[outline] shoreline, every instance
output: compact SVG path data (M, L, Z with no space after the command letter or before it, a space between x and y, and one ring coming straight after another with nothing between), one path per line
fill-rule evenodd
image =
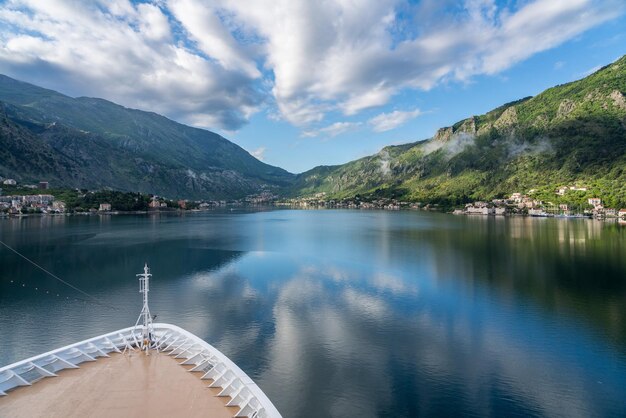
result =
M227 210L230 212L240 209L282 209L305 210L361 210L365 211L378 210L384 211L425 212L438 213L457 216L463 216L479 218L515 218L520 217L525 218L578 220L583 219L605 221L616 221L621 224L626 224L626 219L618 217L605 217L601 218L590 215L556 215L542 216L514 213L497 214L463 213L456 213L448 211L432 209L409 208L347 207L337 207L315 206L302 207L297 205L289 206L282 204L272 204L270 205L233 205L219 206L207 209L196 209L184 210L180 209L137 211L113 211L91 212L56 213L0 214L0 220L5 219L10 219L40 217L59 217L82 216L110 216L172 214L181 215L187 213L191 213L212 212L218 210Z

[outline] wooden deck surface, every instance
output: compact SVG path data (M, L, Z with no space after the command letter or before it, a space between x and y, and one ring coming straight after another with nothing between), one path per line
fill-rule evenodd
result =
M224 406L231 398L214 396L222 389L208 388L211 380L201 380L197 373L188 372L189 366L180 366L175 358L152 351L149 356L136 351L124 354L111 353L109 358L99 358L94 362L82 363L79 369L68 369L60 371L57 377L48 377L28 387L19 387L0 399L0 417L24 418L41 417L207 417L233 417L239 408Z

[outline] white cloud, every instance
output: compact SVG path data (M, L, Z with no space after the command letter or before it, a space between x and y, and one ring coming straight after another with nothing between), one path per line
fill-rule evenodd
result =
M445 14L447 3L431 4L429 10L422 8L420 17L404 22L399 22L398 10L412 7L401 1L385 0L319 2L313 3L306 0L258 0L252 5L247 2L222 2L220 6L230 10L243 25L255 31L265 40L266 64L273 72L275 82L273 93L279 108L285 118L296 125L320 121L328 110L339 110L348 115L353 115L364 109L385 104L402 88L430 89L443 79L464 80L476 74L493 74L505 69L537 52L545 50L574 37L589 28L624 12L624 5L616 0L597 1L587 0L539 0L523 3L518 10L498 8L494 1L467 0L456 15ZM408 36L398 29L402 25L410 27Z
M125 1L93 3L58 0L41 1L25 0L11 0L0 9L0 25L7 25L0 37L0 71L21 79L72 94L103 97L128 106L152 110L194 125L212 128L237 129L257 110L264 100L255 76L246 63L236 61L241 56L233 52L229 56L226 46L213 56L173 39L172 30L175 26L169 12L156 4L144 3L133 5Z
M334 0L315 2L308 0L156 0L135 4L126 0L83 2L68 0L7 0L0 9L0 72L74 94L100 96L130 106L147 108L189 123L212 128L237 129L264 105L294 125L307 126L320 123L330 111L351 115L389 103L400 90L427 90L444 81L463 81L480 74L496 74L541 51L545 51L575 37L586 30L623 14L626 8L624 0L531 0L499 6L494 0L465 0L450 8L450 2L426 0L413 4L405 0Z
M151 4L140 4L136 7L139 13L139 20L140 32L144 34L148 40L159 41L168 41L171 37L170 25L168 19L158 7Z
M319 136L334 137L347 132L355 129L362 124L359 122L335 122L335 123L319 129L303 131L302 136L305 137L317 137Z
M256 158L262 161L264 161L265 157L266 147L260 147L255 150L250 152L251 155Z
M422 113L418 108L411 111L400 111L396 110L390 113L382 113L370 119L368 122L372 127L375 132L382 132L395 129L410 120L418 116Z
M260 77L260 73L249 51L237 42L229 30L222 22L209 3L196 0L170 0L167 4L176 19L180 21L192 40L196 42L206 55L216 60L226 69L236 71L242 71L250 77L255 78Z
M495 32L493 37L488 40L488 49L484 53L481 65L476 69L480 72L492 74L507 68L513 64L525 59L538 52L549 49L573 38L584 31L624 12L624 3L620 1L564 0L537 0L524 6L519 11L502 16L502 23L494 28Z

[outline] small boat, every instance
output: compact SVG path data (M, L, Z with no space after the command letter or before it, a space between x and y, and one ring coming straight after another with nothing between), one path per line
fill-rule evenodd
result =
M0 417L100 417L123 416L217 417L280 418L281 414L255 382L224 354L197 336L175 325L154 322L148 306L149 281L151 276L149 268L145 264L144 272L138 275L143 301L143 307L135 325L62 347L0 368Z

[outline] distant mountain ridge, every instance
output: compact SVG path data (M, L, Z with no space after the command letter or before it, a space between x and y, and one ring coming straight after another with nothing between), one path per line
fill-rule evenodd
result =
M294 185L289 192L291 196L306 196L324 192L327 199L361 196L370 198L391 197L407 200L456 205L475 200L507 196L514 192L532 192L537 196L556 202L560 199L554 192L557 187L573 184L587 185L589 195L602 195L608 205L626 208L626 56L583 79L551 88L538 95L503 105L483 115L473 116L441 129L430 139L403 145L386 147L377 154L337 166L321 166L297 175ZM578 199L582 201L587 196L579 194Z
M81 97L74 98L0 75L0 175L15 178L23 182L34 182L44 178L54 185L68 187L105 188L161 194L169 197L204 198L236 198L266 190L275 191L290 184L294 176L283 169L262 163L240 147L212 132L180 124L154 113L127 108L102 99Z
M626 207L626 56L583 79L551 88L538 95L503 105L483 115L473 116L441 129L430 139L402 145L385 147L377 154L337 166L321 166L297 175L259 161L243 149L212 132L183 125L151 112L129 109L102 99L74 98L0 75L0 176L15 178L23 183L47 180L58 187L103 188L159 194L171 198L233 199L267 190L293 197L324 193L326 199L362 197L367 198L387 197L453 206L476 200L508 196L513 192L532 193L538 198L556 203L599 196L611 207ZM584 186L588 192L559 197L554 192L559 186Z

